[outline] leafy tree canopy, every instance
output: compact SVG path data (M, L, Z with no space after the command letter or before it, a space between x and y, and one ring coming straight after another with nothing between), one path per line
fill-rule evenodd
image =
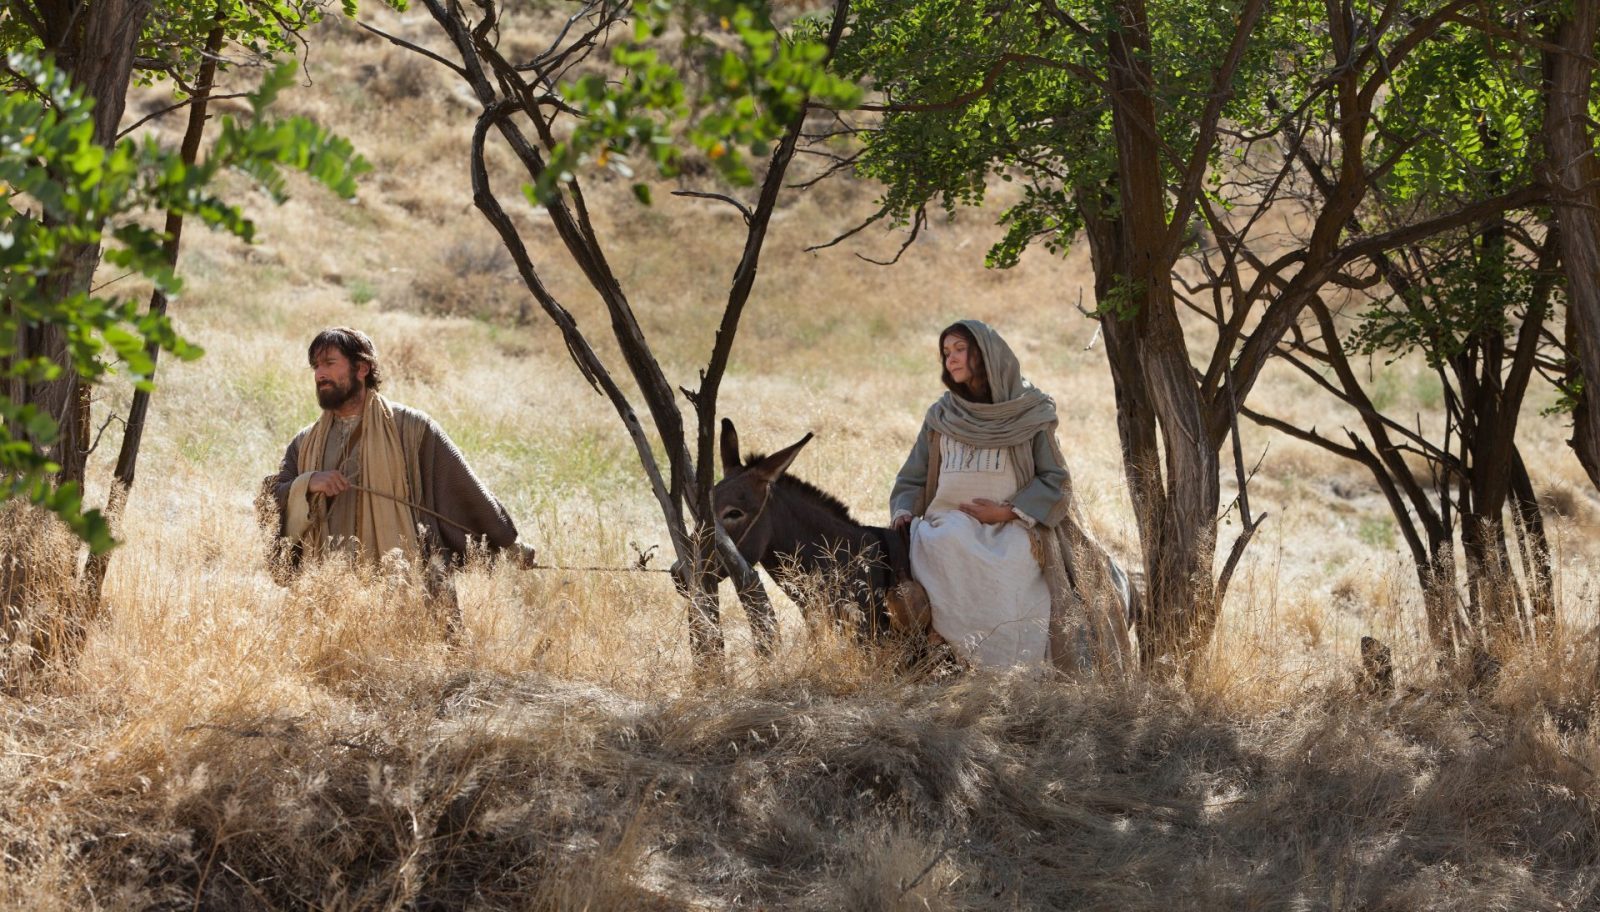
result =
M343 196L354 195L354 177L368 167L347 142L302 119L275 120L265 116L266 105L295 78L293 63L274 69L251 99L253 115L243 122L225 117L217 144L203 162L192 167L151 139L139 143L127 138L108 148L93 142L92 102L49 62L19 51L6 58L9 71L34 86L34 93L9 93L0 103L0 300L0 361L5 379L48 380L64 368L47 358L27 357L15 347L22 330L48 324L66 328L73 370L94 382L116 369L147 389L154 366L145 349L152 344L184 360L200 356L200 348L183 339L164 316L145 315L134 297L92 290L58 298L44 293L45 279L62 267L61 252L69 245L104 244L104 259L175 297L182 287L164 255L165 234L142 223L150 212L175 211L249 241L255 229L239 209L208 190L217 173L228 167L246 172L281 197L284 167L302 170ZM98 553L114 544L99 512L81 510L82 492L75 484L54 485L50 479L57 469L32 442L52 442L59 430L55 417L0 396L0 499L23 497L58 514Z
M624 74L593 72L559 85L558 95L578 116L571 136L553 146L549 170L527 193L536 202L546 201L585 164L612 169L626 178L635 176L628 159L643 158L668 178L681 172L686 148L698 150L723 180L744 187L755 182L749 160L763 158L806 103L843 107L855 104L861 93L853 83L832 74L825 65L826 47L822 31L829 16L802 18L785 29L775 22L771 4L717 0L655 1L631 5L631 33L612 50L611 63ZM650 203L649 186L637 182L633 189L640 202Z
M1084 214L1073 199L1074 191L1090 187L1107 216L1116 213L1115 157L1109 96L1111 45L1118 33L1113 7L1105 0L984 5L948 0L865 0L852 6L852 28L839 54L842 72L870 82L886 99L881 121L867 133L858 172L884 184L883 212L902 225L924 206L934 202L953 215L957 207L981 203L991 176L1025 181L1023 197L1002 216L1008 234L990 251L990 265L1011 266L1034 239L1062 252L1082 227ZM1212 94L1211 75L1219 67L1245 3L1159 0L1149 3L1150 45L1147 55L1157 106L1153 137L1163 151L1164 180L1175 183L1194 146L1202 113ZM1315 76L1329 53L1325 30L1310 28L1322 6L1297 1L1275 4L1254 30L1222 116L1238 135L1268 130L1316 88ZM1218 143L1206 153L1217 186L1229 143Z

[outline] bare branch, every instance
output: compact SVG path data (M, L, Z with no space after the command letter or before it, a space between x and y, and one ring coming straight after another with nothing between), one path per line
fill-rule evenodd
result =
M561 44L575 23L594 14L594 9L607 4L589 2L570 18L558 36L547 49L527 63L518 65L514 69L523 72L534 72L541 80L551 84L560 77L550 78L551 71L563 69L586 58L596 48L597 40L621 20L624 5L618 4L608 8L582 36L563 48Z
M919 206L914 215L910 234L897 251L892 259L885 261L877 260L859 253L854 254L860 259L866 262L882 266L891 266L897 263L906 251L916 240L926 221L926 212L925 207Z
M1376 235L1372 235L1344 246L1330 258L1333 264L1341 266L1363 257L1370 258L1377 254L1463 226L1480 222L1490 217L1515 209L1536 205L1544 201L1549 193L1540 185L1527 185L1501 195L1466 205L1452 212Z
M804 248L804 252L812 252L833 247L852 237L883 218L888 214L888 206L879 209L879 210L860 224L825 243Z
M411 51L445 66L462 79L468 79L468 75L463 67L426 48L389 33L358 19L355 23L362 28L398 46Z
M1239 536L1235 539L1219 576L1214 597L1217 605L1221 606L1225 601L1227 591L1232 577L1245 549L1256 532L1269 515L1264 512L1257 521L1245 523Z
M1281 419L1258 412L1246 405L1241 407L1240 414L1257 424L1278 431L1296 439L1312 444L1347 459L1360 462L1361 458L1357 450L1337 443L1319 434L1316 428L1305 429Z
M92 454L97 448L104 433L113 421L121 423L126 428L126 421L118 414L112 411L107 417L98 430L91 445L85 450L85 454Z
M820 174L807 180L787 185L790 189L807 190L824 180L840 172L851 169L864 152L859 152L847 157L829 156L834 158L834 162ZM797 150L797 154L827 154L808 150Z
M197 96L191 96L183 100L158 110L140 119L118 133L116 139L121 140L146 123L187 107L197 101ZM211 101L245 98L249 97L249 93L233 93L227 94L204 96Z
M725 202L734 207L738 210L747 226L751 225L752 215L750 209L738 200L726 195L715 193L686 190L674 190L671 195L675 196L699 198Z

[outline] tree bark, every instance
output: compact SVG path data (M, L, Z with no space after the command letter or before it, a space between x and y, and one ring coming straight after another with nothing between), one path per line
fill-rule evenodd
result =
M1110 35L1110 87L1118 170L1118 202L1115 273L1121 287L1109 289L1115 302L1133 313L1105 315L1107 350L1129 400L1151 408L1154 423L1141 416L1129 423L1124 437L1125 467L1140 521L1147 585L1147 618L1139 640L1146 662L1170 655L1191 666L1215 625L1212 569L1220 492L1217 449L1206 434L1207 423L1173 296L1163 178L1158 155L1148 19L1143 0L1120 0L1116 7L1120 26ZM1147 433L1152 423L1160 430L1160 457Z
M1549 634L1555 615L1551 550L1543 521L1542 513L1525 464L1518 448L1513 447L1509 469L1517 528L1521 537L1521 554L1528 593L1530 634L1537 640Z
M1546 95L1545 137L1548 156L1546 180L1551 192L1556 220L1560 227L1562 263L1567 281L1567 301L1572 353L1584 380L1574 415L1574 435L1570 443L1593 484L1600 488L1600 166L1589 122L1589 105L1600 10L1592 1L1562 5L1569 15L1555 21L1550 29L1551 49L1545 53Z
M128 413L105 512L106 521L114 529L118 527L136 476L138 458L150 403L149 390L135 390ZM226 7L219 3L215 25L208 35L195 85L195 91L180 152L182 163L191 167L197 163L208 117L209 96L215 80L217 61L225 36ZM103 586L111 555L109 551L90 555L85 567L84 582L89 610L97 611L102 601ZM167 265L176 268L184 225L183 214L170 210L166 215L164 229L167 236L163 250ZM147 311L151 316L165 316L168 303L166 295L159 289L152 292ZM152 341L145 350L153 366L159 362L160 346Z
M97 0L93 3L43 3L38 10L46 32L40 36L44 49L85 95L93 99L94 142L107 147L114 145L125 105L138 39L151 8L150 0ZM43 450L60 467L59 482L84 482L91 426L90 393L75 371L65 332L61 327L47 325L24 328L19 353L22 358L44 357L59 365L62 372L52 380L22 386L18 403L35 405L58 422L59 437ZM61 300L89 292L100 257L99 244L80 244L64 249L57 269L42 283L46 295Z

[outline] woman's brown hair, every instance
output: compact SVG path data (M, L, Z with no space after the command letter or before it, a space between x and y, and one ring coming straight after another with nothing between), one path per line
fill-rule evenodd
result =
M992 395L981 350L974 335L968 327L958 322L941 331L938 344L942 381L947 388L963 399L987 403L992 402ZM943 348L946 338L953 335L967 342L969 364L973 375L969 384L960 384L953 380L944 364L945 360Z

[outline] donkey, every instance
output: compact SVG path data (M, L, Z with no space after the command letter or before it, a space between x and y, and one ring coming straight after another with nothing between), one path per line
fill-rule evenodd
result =
M720 449L725 478L713 489L713 506L717 519L748 563L762 566L813 622L823 618L838 620L854 614L860 639L886 636L891 632L890 601L898 583L910 579L908 547L900 534L890 529L856 523L842 502L808 483L785 473L813 435L808 433L796 443L775 453L740 459L737 432L731 420L722 419ZM719 581L727 575L719 567L715 572Z
M926 655L923 634L930 630L931 614L926 592L911 579L908 538L895 530L858 524L839 500L786 472L812 436L809 432L795 444L772 454L740 458L737 433L731 419L722 419L720 448L725 477L713 490L713 507L717 520L749 564L762 566L813 621L823 618L841 619L846 612L857 615L861 639L893 633L912 636L916 645L906 659L913 665ZM1105 558L1123 620L1132 631L1141 602L1139 573L1131 576L1092 538L1087 544ZM719 566L713 570L718 582L727 575ZM833 583L818 587L817 579Z

